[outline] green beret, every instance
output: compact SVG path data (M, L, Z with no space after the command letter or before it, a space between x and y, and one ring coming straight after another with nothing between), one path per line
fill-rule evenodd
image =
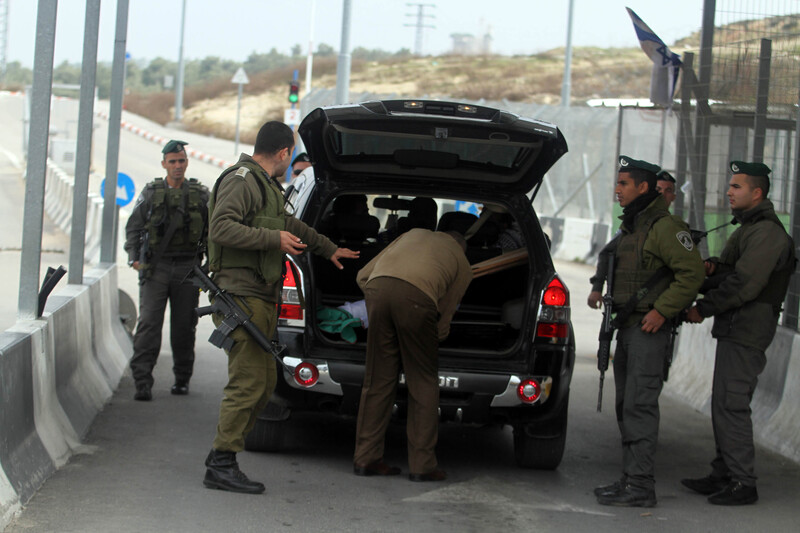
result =
M762 163L753 162L731 161L730 166L731 171L735 174L744 174L752 176L761 176L768 177L771 170L768 166Z
M619 157L619 166L620 164L619 172L623 172L632 168L638 168L656 174L661 170L659 166L647 162L642 160L637 160L624 155Z
M676 183L675 179L670 173L665 170L661 170L655 175L657 175L657 179L660 180L668 181L672 183Z
M184 141L178 140L169 140L165 145L162 150L162 154L174 153L179 152L184 150L184 146L189 143Z

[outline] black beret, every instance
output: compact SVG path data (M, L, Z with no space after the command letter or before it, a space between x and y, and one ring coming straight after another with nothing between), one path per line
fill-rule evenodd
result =
M189 143L184 141L178 140L169 140L164 146L162 150L162 154L174 153L179 152L184 150L184 146Z
M762 163L753 162L731 161L730 166L731 171L735 174L744 174L752 176L761 176L768 177L771 170L768 166Z
M619 157L620 172L634 168L638 168L656 174L661 170L659 166L647 162L642 160L637 160L623 155Z
M672 183L676 183L675 179L670 173L665 170L662 170L657 173L657 179L660 180L668 181Z
M311 162L310 158L306 152L301 152L303 153L298 154L292 162L291 165L292 166L299 162Z

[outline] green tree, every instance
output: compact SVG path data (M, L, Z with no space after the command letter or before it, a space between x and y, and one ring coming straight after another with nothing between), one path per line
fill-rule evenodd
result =
M331 46L325 43L318 44L316 55L322 57L334 56L336 53L335 49Z
M16 88L20 89L27 85L32 84L32 70L22 66L19 61L14 61L6 64L6 70L0 78L3 87L8 88Z

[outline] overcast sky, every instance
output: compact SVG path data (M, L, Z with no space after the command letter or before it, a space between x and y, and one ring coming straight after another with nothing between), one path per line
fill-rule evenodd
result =
M404 48L415 51L415 28L417 7L408 5L425 3L426 25L435 26L424 30L423 54L440 54L451 50L453 33L481 35L488 31L493 38L492 51L501 54L531 54L566 45L569 0L352 0L350 46L395 51ZM193 59L215 56L243 62L251 52L268 52L272 47L287 55L293 45L300 44L305 55L309 43L312 4L316 5L313 20L313 48L323 42L339 50L341 43L342 12L343 0L187 0L184 58ZM703 0L574 0L573 44L577 46L634 47L639 45L625 7L631 7L668 45L701 27ZM149 60L158 56L177 61L182 0L129 0L127 49L133 59ZM10 0L8 59L32 67L35 38L37 0ZM55 62L79 62L82 56L85 0L59 0ZM113 51L117 0L102 0L98 56L101 61L111 61Z

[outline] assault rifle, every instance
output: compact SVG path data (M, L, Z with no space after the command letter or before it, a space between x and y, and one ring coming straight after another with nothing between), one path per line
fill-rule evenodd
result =
M615 259L616 255L614 251L610 251L608 255L608 265L606 291L602 298L603 306L603 320L601 329L599 335L599 345L597 357L598 361L598 369L600 372L597 411L601 413L604 379L605 373L608 368L610 357L610 352L611 342L613 338L614 328L612 315L613 297L613 291Z
M218 313L224 317L222 321L212 333L208 340L214 345L225 350L230 350L233 346L235 341L230 337L231 332L241 325L261 348L270 353L282 364L281 354L286 348L270 340L266 336L250 319L250 314L243 309L227 292L215 284L199 265L193 265L193 283L204 291L208 292L211 305L197 308L195 311L199 317L214 313Z
M149 231L143 230L140 234L140 244L138 261L139 265L138 275L140 283L144 282L147 278L150 265L148 263L148 257L150 253L149 246Z

